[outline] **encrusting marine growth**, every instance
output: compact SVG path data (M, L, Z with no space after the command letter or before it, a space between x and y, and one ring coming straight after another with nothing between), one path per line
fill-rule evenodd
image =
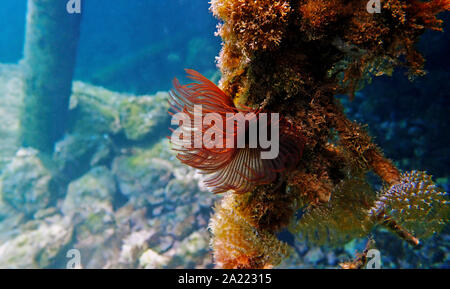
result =
M182 86L176 82L172 97L172 106L179 111L191 112L193 105L208 102L207 98L214 97L219 101L210 107L211 111L263 111L280 113L286 126L288 144L284 152L274 174L272 170L260 169L255 173L245 160L251 159L258 161L258 153L227 169L238 153L234 150L224 153L202 150L183 150L179 152L179 160L214 176L207 184L216 192L225 192L223 199L217 203L210 225L215 262L221 268L269 268L278 264L289 254L289 246L276 238L276 233L286 229L307 241L318 244L341 245L353 238L367 236L375 226L384 226L415 247L420 244L419 238L429 236L438 231L448 220L448 196L433 184L430 176L423 172L400 172L372 141L363 126L347 119L335 94L347 94L351 97L375 76L390 74L395 67L408 67L410 78L423 74L424 59L414 46L426 29L441 30L442 21L436 18L437 13L450 9L450 0L388 0L382 1L381 13L368 13L366 0L211 0L211 10L222 21L217 32L223 38L223 47L218 60L222 75L220 89L193 71L187 71L198 84ZM365 176L372 170L384 184L384 190L375 192ZM362 267L350 264L342 264L346 268ZM210 162L219 157L219 162Z

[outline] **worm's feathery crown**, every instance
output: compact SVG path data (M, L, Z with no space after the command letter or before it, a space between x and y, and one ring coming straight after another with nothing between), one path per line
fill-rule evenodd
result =
M274 159L262 159L260 154L264 150L260 147L254 148L247 147L243 148L228 148L224 146L231 137L234 144L240 132L235 125L234 133L228 133L222 129L216 133L223 135L224 148L207 148L204 144L199 148L194 148L194 139L187 140L191 145L187 147L172 139L173 149L178 151L177 158L183 163L200 170L203 174L211 174L204 182L215 193L221 193L231 190L240 193L251 191L258 185L274 183L278 176L287 170L293 169L298 164L303 148L303 142L300 134L293 133L292 127L286 119L282 118L279 123L280 127L280 133L279 156ZM260 111L247 108L240 109L235 106L231 98L213 83L199 73L193 70L186 70L188 77L197 82L182 86L176 78L173 82L174 88L170 93L169 101L171 108L175 111L187 114L190 118L193 126L194 114L194 105L202 105L202 119L208 113L214 113L219 114L225 124L228 113L253 113L257 119ZM202 134L214 126L202 124ZM192 130L183 128L183 134L191 135Z

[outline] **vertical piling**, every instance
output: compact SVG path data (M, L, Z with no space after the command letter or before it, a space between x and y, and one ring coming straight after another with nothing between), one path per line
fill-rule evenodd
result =
M66 8L66 1L58 0L28 0L28 6L23 65L25 81L25 97L21 115L21 135L22 145L33 147L47 153L51 153L57 140L61 138L66 129L68 116L68 109L72 86L72 80L75 66L77 49L80 31L81 14L70 14Z

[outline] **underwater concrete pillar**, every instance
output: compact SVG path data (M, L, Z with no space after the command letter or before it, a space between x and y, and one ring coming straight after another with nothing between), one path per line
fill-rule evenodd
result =
M28 0L28 5L24 52L24 58L22 64L24 69L25 89L25 97L21 115L21 135L22 145L32 147L47 153L51 153L57 140L61 138L67 128L69 100L71 93L80 30L81 14L70 14L66 8L67 1L57 0Z

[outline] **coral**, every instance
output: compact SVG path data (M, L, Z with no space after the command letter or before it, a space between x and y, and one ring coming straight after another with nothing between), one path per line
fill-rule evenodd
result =
M344 0L321 1L316 0L271 1L213 0L211 9L221 20L218 33L222 38L224 45L217 61L222 73L220 89L233 100L237 107L249 107L280 113L291 125L290 131L294 134L302 135L304 145L302 158L294 170L290 170L280 185L274 190L275 183L261 185L240 194L227 194L216 207L210 226L213 235L212 244L217 265L227 268L239 268L275 266L287 252L275 236L285 228L314 243L338 245L353 238L365 236L377 226L384 226L415 247L420 243L417 237L425 237L437 232L448 219L447 195L439 192L428 176L416 172L402 173L373 141L363 125L350 121L344 113L336 94L347 94L351 97L374 77L381 75L391 75L395 67L406 67L409 71L410 79L424 74L424 59L414 46L426 29L441 30L442 21L437 18L437 14L450 8L450 0L417 1L384 0L381 13L368 14L365 0L348 1ZM374 173L387 189L377 195L366 177L370 172Z

